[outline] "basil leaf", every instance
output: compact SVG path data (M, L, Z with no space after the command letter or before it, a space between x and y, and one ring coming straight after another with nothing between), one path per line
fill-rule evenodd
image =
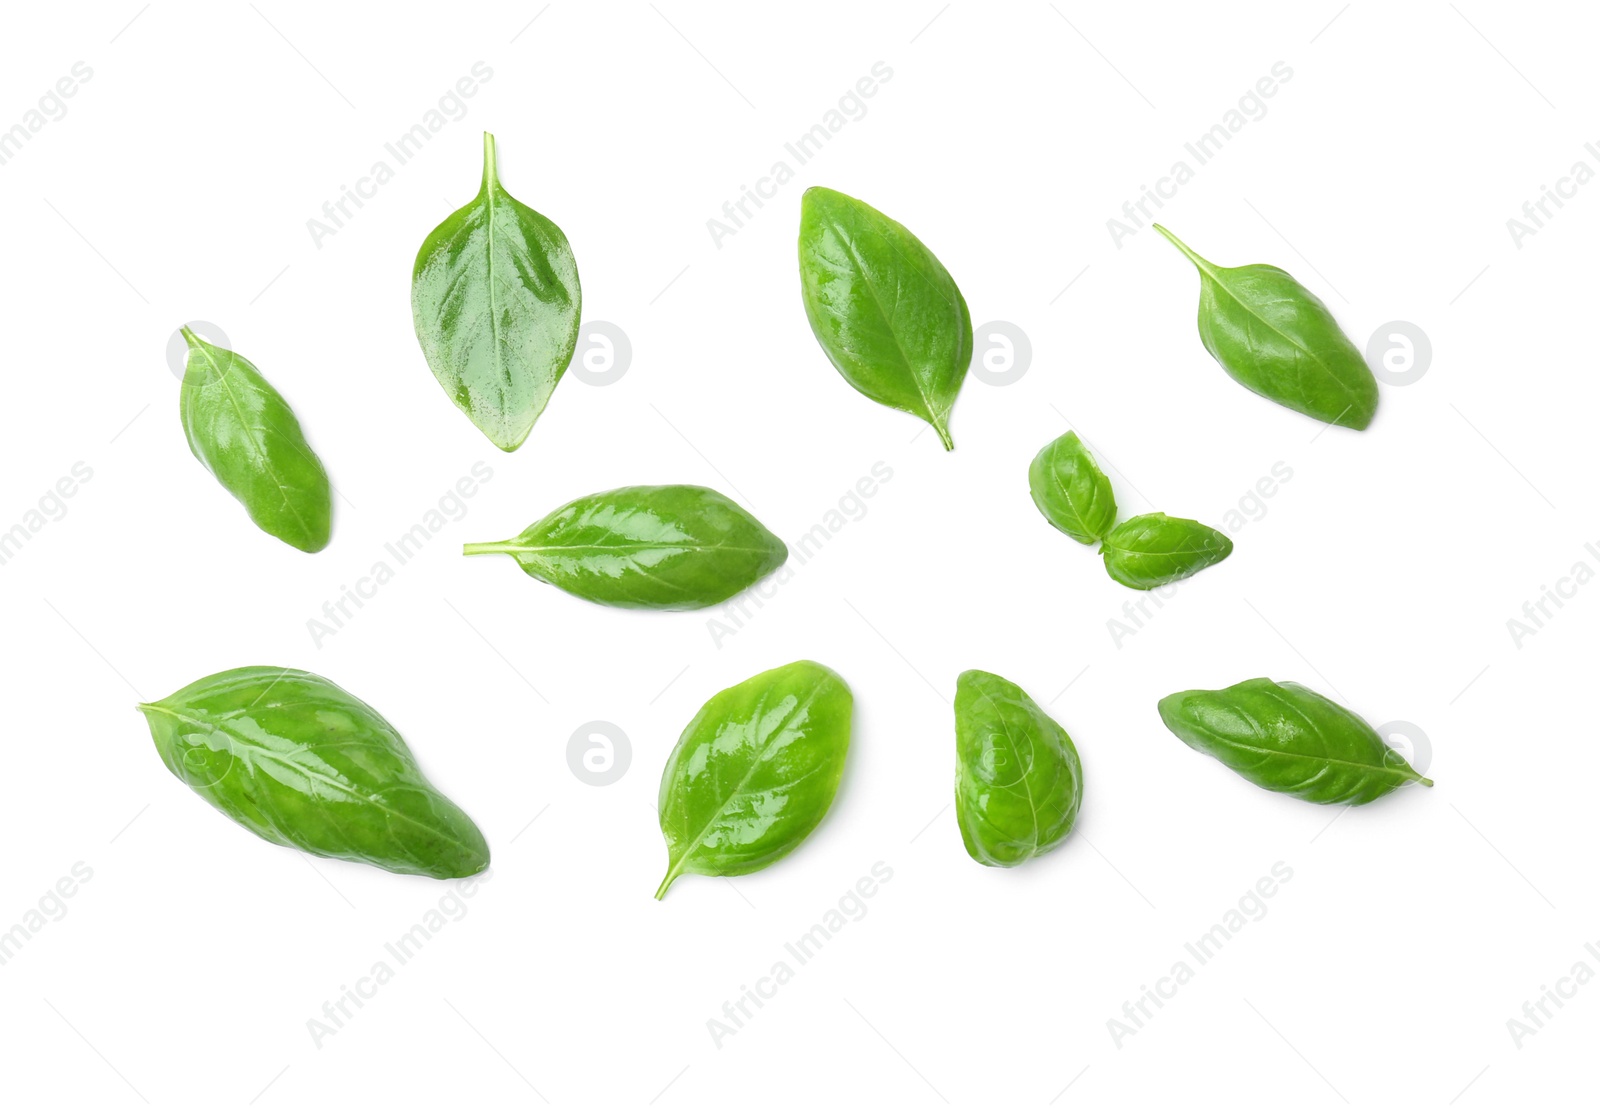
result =
M331 488L325 469L305 439L299 423L288 403L245 357L210 343L183 327L188 352L180 396L180 418L192 453L246 509L258 528L300 550L313 554L327 546L331 533Z
M1344 334L1323 302L1286 272L1274 266L1219 267L1200 257L1158 223L1157 229L1194 263L1201 276L1199 328L1203 344L1229 375L1246 388L1281 405L1323 421L1359 430L1369 426L1379 402L1377 384L1361 353Z
M1234 547L1231 540L1220 532L1190 519L1176 518L1157 512L1129 518L1105 535L1101 550L1107 572L1115 581L1132 588L1146 590L1186 578L1228 557Z
M658 901L681 874L740 875L762 869L793 851L825 817L840 783L850 738L853 697L841 676L816 662L799 661L755 676L710 698L686 728L663 769L658 802L661 830L668 849L669 868L655 895Z
M323 677L299 670L255 665L210 675L157 702L137 706L145 716L161 758L171 772L214 807L264 840L324 857L367 863L392 872L442 878L464 877L484 870L491 860L487 843L470 818L426 780L401 736L375 710Z
M1040 450L1029 467L1029 487L1035 506L1053 526L1083 544L1097 543L1110 531L1115 521L1116 507L1111 485L1075 432L1069 431Z
M834 366L851 386L878 403L915 415L933 426L947 450L953 448L947 422L972 358L973 334L967 306L950 275L930 250L907 229L861 201L826 188L812 187L803 194L799 252L803 300L811 329Z
M963 841L971 858L987 866L1011 867L1057 848L1072 828L1080 807L1083 781L1079 757L1069 735L1014 683L991 673L972 669L959 675L955 703L957 758L955 805Z
M1358 715L1303 686L1257 677L1221 690L1191 690L1164 697L1157 706L1164 724L1188 746L1216 758L1257 786L1321 804L1366 804L1411 781L1430 787L1434 782L1418 773Z
M764 577L787 561L787 546L740 506L715 490L693 485L630 486L582 497L555 510L511 540L466 544L464 554L502 553L511 555L528 575L584 599L613 607L678 610L703 608L724 601Z
M511 197L497 179L494 137L485 132L483 182L477 198L445 220L424 241L413 268L412 303L415 330L429 367L452 400L498 448L510 452L522 445L572 359L578 336L581 294L575 259L564 233L554 223Z

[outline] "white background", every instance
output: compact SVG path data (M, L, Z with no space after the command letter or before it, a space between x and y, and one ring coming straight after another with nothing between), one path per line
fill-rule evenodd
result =
M1600 570L1592 474L1599 183L1585 186L1519 248L1505 224L1598 140L1594 15L1578 5L1321 4L483 5L129 3L11 7L4 20L0 127L17 122L79 60L94 76L1 170L8 339L0 530L18 522L77 461L94 475L0 572L9 677L0 929L19 923L78 861L93 875L0 971L4 1100L29 1105L647 1104L1154 1104L1204 1093L1242 1105L1493 1105L1571 1099L1591 1082L1600 985L1587 985L1519 1048L1506 1023L1600 942L1591 700L1600 588L1586 586L1520 645L1506 623L1581 560ZM299 855L238 830L166 773L133 706L223 668L261 663L314 669L380 708L493 844L493 874L425 949L319 1047L307 1025L453 888ZM503 456L440 393L411 334L408 274L424 235L478 189L481 130L496 132L505 186L565 229L581 266L585 316L625 330L633 363L606 388L567 377L522 450ZM713 642L708 616L604 610L525 578L508 559L461 559L460 542L504 538L571 497L628 483L695 482L733 494L792 545L880 461L893 478L733 636ZM846 781L824 826L780 865L736 881L684 878L661 904L650 898L666 862L652 807L665 754L704 699L751 674L805 656L835 667L853 686L858 710ZM958 280L976 323L1011 321L1032 340L1029 371L1004 388L969 377L951 421L957 450L845 386L808 333L795 274L799 194L812 183L858 195L918 233ZM1324 298L1359 347L1386 321L1412 321L1432 339L1433 364L1415 385L1387 386L1369 431L1326 430L1231 383L1197 341L1195 271L1148 227L1115 246L1105 222L1182 158L1196 170L1161 219L1219 264L1280 263ZM1310 684L1376 723L1409 720L1429 737L1434 790L1412 788L1344 815L1254 788L1163 730L1158 697L1262 675ZM214 321L290 400L340 492L331 547L309 557L263 535L186 450L164 346L184 320ZM1087 775L1081 822L1062 850L1013 871L982 869L964 854L950 804L955 675L995 669L1044 702L1075 738ZM1224 563L1183 584L1131 638L1107 630L1132 594L1040 518L1027 497L1027 462L1071 420L1113 472L1121 506L1221 522L1278 462L1292 470ZM878 62L894 71L855 120L719 250L705 227ZM306 624L482 460L493 480L337 634L315 644ZM493 79L335 235L315 246L306 225L481 60ZM707 1025L880 860L894 873L855 919L719 1047ZM1293 879L1135 1035L1115 1041L1107 1026L1280 861ZM589 786L567 767L568 737L597 718L627 732L633 763L615 785ZM1294 75L1207 166L1183 152L1279 62Z

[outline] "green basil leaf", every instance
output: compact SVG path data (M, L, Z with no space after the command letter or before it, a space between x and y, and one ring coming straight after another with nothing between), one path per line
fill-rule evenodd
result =
M1191 690L1164 697L1158 706L1163 723L1189 747L1216 758L1257 786L1323 804L1366 804L1411 781L1430 787L1434 782L1418 773L1359 716L1304 686L1257 677L1220 690Z
M1228 557L1234 547L1231 540L1220 532L1190 519L1176 518L1158 512L1130 518L1105 535L1101 550L1107 572L1117 582L1135 589L1147 590L1186 578Z
M972 359L973 333L967 306L953 279L930 250L907 229L861 201L826 188L812 187L803 194L799 252L803 299L811 329L830 360L849 384L878 403L915 415L933 426L947 450L954 447L948 429L949 416Z
M704 608L729 599L779 567L787 558L787 546L740 506L714 490L693 485L630 486L582 497L555 510L511 540L466 544L464 554L501 553L511 555L528 575L588 601L616 607L676 610Z
M710 698L686 728L663 769L658 802L661 830L668 849L669 868L655 895L658 901L681 874L740 875L762 869L793 851L823 820L838 789L850 740L853 698L847 683L831 669L811 661L798 661L755 676Z
M1081 543L1092 544L1101 540L1112 528L1115 522L1116 508L1111 485L1075 432L1069 431L1040 450L1031 463L1029 471L1030 492L1037 508L1052 525Z
M180 395L180 417L192 453L246 509L258 528L298 549L312 553L326 548L331 536L331 487L324 467L306 440L289 404L245 357L209 343L186 327L182 328L188 351Z
M1294 410L1329 423L1360 430L1369 426L1379 402L1377 383L1361 353L1344 334L1323 302L1286 272L1269 264L1220 268L1199 256L1158 223L1157 229L1196 265L1201 277L1199 328L1203 344L1231 377L1251 391Z
M485 132L483 182L477 198L445 220L425 239L414 264L412 302L415 330L429 367L453 401L499 449L512 452L523 443L572 359L579 331L581 294L575 258L563 232L553 222L514 199L498 181L493 135Z
M255 666L210 675L157 702L140 705L166 768L217 809L264 840L324 857L367 863L397 873L452 879L478 873L489 865L490 853L482 834L467 815L426 780L401 736L372 708L321 676L287 668Z
M971 858L987 866L1011 867L1057 848L1070 831L1080 808L1083 779L1079 757L1069 735L1014 683L991 673L971 669L959 675L955 703L957 762L955 796L956 812L964 844Z

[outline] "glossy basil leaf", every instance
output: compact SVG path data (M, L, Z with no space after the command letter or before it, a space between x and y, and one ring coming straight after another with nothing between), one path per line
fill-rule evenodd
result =
M265 840L320 856L366 863L397 873L452 879L478 873L489 865L489 847L470 818L426 780L401 736L374 709L318 674L277 667L253 666L212 674L157 702L137 706L145 716L161 758L174 775L225 815Z
M812 187L803 194L799 254L803 300L811 329L830 360L849 384L876 402L914 415L933 426L947 450L954 447L948 429L950 413L971 362L974 337L967 306L953 279L932 252L906 228L861 201L826 188Z
M1366 804L1411 781L1430 787L1434 782L1418 773L1359 716L1304 686L1257 677L1220 690L1192 690L1163 697L1158 706L1163 723L1189 747L1213 756L1257 786L1321 804Z
M705 608L730 598L776 569L787 559L787 546L740 506L715 490L693 485L630 486L582 497L555 510L511 540L466 544L464 554L510 554L528 575L589 601L615 607L677 610Z
M1111 485L1075 432L1069 431L1040 450L1031 463L1029 471L1030 492L1037 508L1052 525L1081 543L1092 544L1101 540L1112 528L1115 522L1116 508Z
M424 241L413 268L412 305L415 330L429 366L454 403L502 450L513 451L523 443L572 359L579 331L581 294L575 258L563 232L553 222L513 198L498 181L493 135L485 132L483 183L475 199L442 222Z
M1135 589L1147 590L1186 578L1228 557L1234 547L1231 540L1220 532L1193 520L1171 517L1158 512L1130 518L1110 531L1104 538L1101 551L1107 573L1117 582Z
M180 418L192 453L246 509L258 528L300 550L315 553L327 546L331 533L331 490L326 471L306 440L291 407L253 365L241 355L209 343L184 326L182 331L188 350L180 397Z
M1057 848L1072 828L1080 807L1083 781L1079 757L1069 735L1020 688L1004 678L979 670L969 670L959 675L955 703L957 762L955 796L956 812L964 844L971 858L987 866L1011 867Z
M1199 256L1158 223L1157 229L1194 263L1202 278L1198 328L1204 345L1231 377L1250 390L1280 404L1325 422L1360 430L1369 426L1379 402L1377 383L1361 352L1350 342L1321 300L1286 272L1274 266L1258 264L1232 268L1217 266Z
M655 895L659 901L680 875L732 876L763 869L793 851L823 820L839 787L850 739L853 698L847 683L831 669L811 661L798 661L755 676L710 698L686 728L663 769L658 802L660 825L668 850L669 868Z

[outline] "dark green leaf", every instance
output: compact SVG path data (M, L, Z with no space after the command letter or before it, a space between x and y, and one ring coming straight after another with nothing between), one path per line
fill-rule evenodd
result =
M1069 735L1018 686L994 674L970 669L958 677L955 710L957 747L956 812L964 844L973 859L987 866L1011 867L1057 848L1072 828L1081 803L1082 771L1078 755Z
M813 333L841 375L857 390L881 404L915 415L932 425L948 450L953 446L948 429L949 417L972 358L973 334L967 306L951 276L930 250L903 226L860 201L826 188L812 187L803 194L799 252L803 299Z
M1286 272L1270 265L1249 265L1235 268L1219 267L1200 257L1158 223L1155 227L1195 264L1202 278L1198 328L1205 347L1234 379L1255 393L1316 419L1360 430L1369 426L1379 402L1377 383L1361 353L1344 334L1323 302Z
M220 811L268 842L297 848L319 856L367 863L390 871L441 878L463 877L483 871L489 864L489 848L470 818L426 780L401 736L375 710L321 676L279 667L244 667L208 676L155 703L140 705L162 759L173 774Z
M440 224L424 241L414 265L412 300L415 329L429 366L455 404L502 450L513 451L525 440L573 357L580 322L581 294L576 263L565 235L553 222L514 199L498 181L493 136L485 132L483 184L476 198Z
M1075 432L1069 431L1040 450L1030 465L1029 482L1032 499L1039 510L1052 525L1081 543L1092 544L1102 539L1115 523L1116 507L1111 485Z
M1107 572L1116 581L1131 588L1147 590L1186 578L1228 557L1233 548L1232 540L1216 530L1192 520L1171 517L1159 512L1130 518L1105 535L1101 550Z
M180 396L180 417L191 450L224 487L245 506L252 520L264 531L301 550L312 553L327 547L331 532L331 488L324 467L307 442L290 406L245 357L202 340L186 327L181 330L189 348Z
M1413 780L1429 787L1434 783L1418 773L1362 719L1342 706L1300 685L1256 678L1219 690L1191 690L1164 697L1157 706L1167 728L1193 749L1213 756L1257 786L1322 804L1365 804Z
M738 875L760 870L792 852L825 817L839 785L849 744L853 699L849 688L837 673L812 661L799 661L757 675L712 697L684 730L663 771L658 802L661 829L669 852L669 868L655 895L659 900L682 874Z
M690 485L630 486L583 497L559 508L509 541L465 545L465 554L501 553L513 556L527 574L587 600L620 608L698 609L722 602L778 568L787 558L787 546L745 510L715 490Z

